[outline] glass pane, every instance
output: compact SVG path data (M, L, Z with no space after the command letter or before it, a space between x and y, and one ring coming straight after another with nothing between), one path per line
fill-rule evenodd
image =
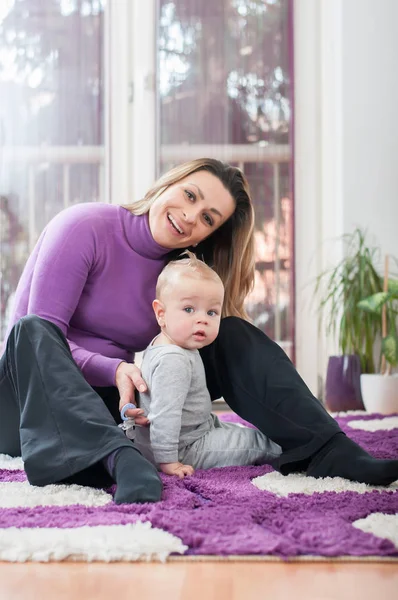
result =
M245 172L251 186L256 215L256 286L247 300L247 309L255 324L281 344L293 358L293 323L292 196L290 131L291 127L291 8L288 0L177 0L173 1L159 0L158 57L159 137L160 172L191 158L212 156L239 166Z
M6 317L19 276L29 253L46 223L63 208L78 202L103 200L103 84L104 0L3 0L0 4L0 187L1 203L0 207L1 287L0 340L4 334Z

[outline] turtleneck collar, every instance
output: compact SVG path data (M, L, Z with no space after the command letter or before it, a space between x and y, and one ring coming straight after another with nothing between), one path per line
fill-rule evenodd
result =
M171 249L159 245L154 239L150 230L149 223L149 217L148 213L141 215L135 215L121 206L119 206L119 212L126 239L131 248L143 257L151 259L159 259L171 252Z

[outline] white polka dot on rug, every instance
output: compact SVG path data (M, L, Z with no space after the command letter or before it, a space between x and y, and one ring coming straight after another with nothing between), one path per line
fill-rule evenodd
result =
M371 533L377 537L390 540L398 549L398 514L392 515L381 513L373 513L365 518L357 520L352 523L353 526L367 533Z
M42 487L31 486L27 481L22 482L14 482L0 483L0 506L3 508L24 507L47 506L66 506L76 504L87 506L104 506L112 501L112 496L103 490L77 485L69 485L55 484Z
M346 411L342 411L332 412L330 413L332 417L344 417L352 415L357 416L365 416L370 414L367 411L363 410L350 410Z
M12 457L8 455L2 454L0 454L0 469L13 470L23 470L24 468L24 464L21 458L19 457Z
M111 562L109 561L124 561L153 560L164 561L172 553L183 554L187 549L180 539L166 531L152 526L150 522L138 522L134 524L107 526L87 526L75 528L17 528L13 527L0 530L0 559L12 562L22 562L31 561L44 562L70 560Z
M305 494L310 495L315 493L334 492L340 493L350 491L364 494L374 490L382 492L387 490L392 491L398 490L398 481L386 487L368 485L363 483L353 482L340 477L313 478L299 473L290 474L286 476L274 471L255 478L251 481L258 489L270 492L280 497L286 497L292 494Z
M376 431L398 429L398 416L393 416L391 417L385 417L381 419L361 420L354 420L347 423L348 426L354 429L362 430L371 432Z

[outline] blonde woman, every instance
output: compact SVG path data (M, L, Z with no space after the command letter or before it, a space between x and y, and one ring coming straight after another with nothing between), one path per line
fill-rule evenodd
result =
M283 474L302 469L314 477L339 476L363 482L387 485L398 478L398 461L376 460L347 438L308 389L281 348L245 319L243 303L253 281L253 211L247 182L240 170L213 159L199 159L170 170L149 190L144 199L131 205L81 204L64 210L47 225L29 258L19 282L0 369L0 453L22 456L29 482L37 486L63 481L97 486L117 482L116 503L157 501L161 495L161 483L156 470L139 452L118 426L120 408L134 400L135 389L145 391L146 385L134 363L134 352L144 349L159 331L152 306L157 278L166 263L184 248L191 249L218 273L225 287L224 311L218 338L201 352L211 399L223 396L234 411L252 423L283 449L277 466ZM139 423L147 423L140 408L125 412Z

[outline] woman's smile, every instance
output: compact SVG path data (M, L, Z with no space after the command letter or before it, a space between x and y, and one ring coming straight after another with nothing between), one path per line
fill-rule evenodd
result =
M185 235L185 231L183 230L181 226L175 218L169 213L167 213L167 218L173 229L176 233L178 235Z

